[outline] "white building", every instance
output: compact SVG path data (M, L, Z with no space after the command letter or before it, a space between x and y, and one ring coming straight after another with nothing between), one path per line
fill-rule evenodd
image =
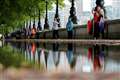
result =
M113 11L114 15L114 19L118 19L119 18L120 20L120 0L112 0Z

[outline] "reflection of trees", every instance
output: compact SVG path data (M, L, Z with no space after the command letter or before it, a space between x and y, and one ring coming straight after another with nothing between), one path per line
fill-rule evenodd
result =
M28 55L27 55L29 59L29 61L33 63L33 61L35 65L36 61L39 63L37 64L40 68L41 62L43 66L45 63L46 69L47 67L48 53L47 49L46 51L45 49L46 45L44 42L43 47L45 48L39 48L40 44L39 46L39 43L34 42L30 43L29 43L25 46L28 46L26 48L27 50L26 51ZM42 58L40 57L44 57L43 60L41 60Z
M14 49L21 51L21 53L24 53L26 49L26 42L9 42L10 44L13 48Z
M24 61L24 57L20 52L20 51L15 50L13 51L12 47L11 47L7 45L7 46L2 47L4 48L0 48L0 52L1 50L0 55L0 64L1 64L6 68L13 66L14 67L21 67L21 66Z

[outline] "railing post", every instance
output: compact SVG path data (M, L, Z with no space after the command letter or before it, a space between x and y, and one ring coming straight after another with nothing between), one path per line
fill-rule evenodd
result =
M48 18L48 2L49 1L45 0L46 6L46 14L45 19L44 30L47 29L49 29ZM46 36L46 31L44 31L43 37L45 40Z
M48 2L49 1L45 0L46 6L46 13L45 20L44 29L49 29L48 18Z
M76 10L74 6L74 1L76 0L72 0L71 5L70 12L70 16L69 16L74 24L77 24L77 19L76 14Z
M58 0L56 0L56 12L55 17L59 23L60 23L59 12L59 4ZM60 28L60 24L59 24L58 25Z
M40 9L39 10L38 22L38 31L42 30L41 23L41 19L40 15L41 17L40 13Z
M29 37L27 38L31 38L31 17L30 15L30 20L29 24L28 35Z
M70 14L69 18L71 18L71 19L73 23L73 24L77 24L77 23L76 10L74 6L75 5L74 2L76 0L72 0L71 3ZM76 31L74 30L73 30L73 37L74 39L76 35Z

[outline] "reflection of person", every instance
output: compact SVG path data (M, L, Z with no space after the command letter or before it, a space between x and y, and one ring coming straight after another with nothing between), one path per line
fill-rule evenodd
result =
M99 38L99 34L100 36L99 31L99 27L100 15L99 13L101 8L98 6L96 7L95 8L93 13L94 17L94 38L97 38L95 39Z
M104 70L104 59L105 55L104 50L105 46L103 45L102 45L100 50L99 57L101 66Z
M68 34L68 39L72 39L73 37L73 23L71 19L72 18L69 18L66 26Z
M31 34L31 37L34 38L35 38L36 32L36 28L34 23L33 26Z
M92 47L88 48L88 59L89 59L93 61L93 70L96 71L103 71L104 67L104 47L105 49L104 45L95 45L91 48Z
M34 43L32 43L31 50L34 62L35 62L35 58L36 50L36 44Z
M95 71L100 70L102 69L103 65L103 59L104 61L103 57L104 58L103 54L104 56L104 47L103 46L95 45L94 48L94 53L93 62L93 66Z
M34 43L32 43L31 51L35 56L36 48L36 44Z
M93 60L94 65L93 63L94 69L95 71L100 69L101 67L99 58L100 46L96 45L94 47L94 62Z
M67 59L68 57L68 61L69 63L71 68L73 69L75 66L76 62L76 58L74 54L73 53L73 44L71 43L68 44L68 49L66 53Z
M58 43L53 43L53 58L56 68L58 66L60 59L60 52L58 51L59 45Z
M92 48L88 48L88 58L89 60L92 59L92 51L93 53Z
M59 38L58 30L59 26L58 28L59 23L56 18L54 18L53 27L53 38Z

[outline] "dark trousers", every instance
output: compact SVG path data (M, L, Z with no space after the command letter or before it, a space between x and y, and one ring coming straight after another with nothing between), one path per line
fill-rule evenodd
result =
M68 39L72 39L73 37L73 31L68 31Z
M53 30L53 39L55 39L59 38L59 35L58 30Z
M99 24L97 23L95 23L94 26L94 38L98 39L100 36Z
M35 39L36 38L36 34L31 34L31 39Z
M102 38L103 40L105 38L104 33L104 31L101 32Z

